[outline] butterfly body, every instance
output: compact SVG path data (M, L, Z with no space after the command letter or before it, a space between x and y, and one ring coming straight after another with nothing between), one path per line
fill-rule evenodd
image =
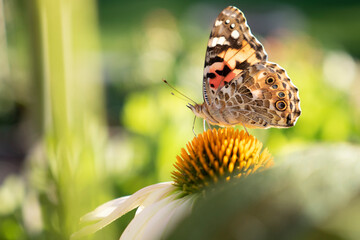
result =
M213 125L230 126L241 124L247 127L254 128L285 127L290 127L294 125L301 112L299 103L298 90L291 81L283 68L276 64L267 61L267 55L262 45L251 33L244 16L240 10L234 7L229 6L223 10L215 21L208 44L205 61L203 83L203 92L204 104L187 105L195 115L204 119Z

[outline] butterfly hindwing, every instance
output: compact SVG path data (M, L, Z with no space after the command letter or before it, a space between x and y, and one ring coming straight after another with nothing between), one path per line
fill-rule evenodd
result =
M225 124L230 125L236 125L240 123L252 128L285 127L290 127L295 125L296 121L300 114L300 110L298 90L292 83L287 75L285 70L278 65L273 63L265 62L267 63L259 63L251 66L238 75L229 83L225 83L224 87L219 90L215 97L213 105L216 109L221 109L221 115Z
M263 47L257 39L252 35L245 18L242 12L235 7L229 6L221 12L215 21L208 43L205 61L203 83L203 93L204 99L209 105L212 102L218 90L233 79L239 74L251 65L255 64L259 62L263 62L267 60L267 55Z

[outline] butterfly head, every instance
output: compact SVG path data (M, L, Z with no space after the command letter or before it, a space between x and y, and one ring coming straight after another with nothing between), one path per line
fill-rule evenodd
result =
M192 111L197 117L204 118L203 108L203 104L195 104L193 105L189 103L187 106L188 108L192 110Z
M218 125L219 123L211 114L209 111L208 106L206 103L200 104L195 104L193 105L189 103L187 106L188 108L192 110L196 117L202 118L206 120L208 122L214 125Z

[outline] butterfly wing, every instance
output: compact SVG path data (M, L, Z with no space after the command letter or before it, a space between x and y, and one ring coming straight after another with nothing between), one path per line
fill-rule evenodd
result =
M220 89L214 100L213 106L215 107L218 119L221 119L222 125L236 125L241 123L251 128L264 128L273 127L284 128L294 126L301 112L300 107L300 102L298 94L298 90L292 83L284 70L276 64L267 62L253 65L245 70L234 78L230 83L225 83L224 87Z
M298 89L294 86L286 74L285 70L276 64L267 62L267 55L263 47L257 39L252 35L245 18L243 14L239 9L230 6L224 9L219 15L215 21L209 40L207 48L205 63L203 83L203 89L204 103L193 108L194 113L198 116L202 117L212 124L223 126L231 126L241 124L254 128L283 127L289 127L294 126L301 112L298 93Z
M216 19L208 42L204 68L203 85L203 93L204 101L209 105L212 103L219 89L232 80L236 76L241 73L250 66L260 62L265 62L267 59L267 55L261 43L252 35L243 13L236 7L229 6L222 11Z

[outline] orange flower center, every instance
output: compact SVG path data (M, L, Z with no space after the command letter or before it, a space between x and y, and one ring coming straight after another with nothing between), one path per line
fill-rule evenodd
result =
M244 131L235 130L232 128L221 128L207 131L199 135L186 145L186 150L182 147L180 156L177 156L177 160L175 164L176 171L172 171L172 176L176 185L188 194L196 192L211 184L217 182L222 178L228 180L234 177L238 178L242 176L246 176L256 171L267 168L273 165L273 158L267 149L261 152L263 144L253 136L249 135Z

